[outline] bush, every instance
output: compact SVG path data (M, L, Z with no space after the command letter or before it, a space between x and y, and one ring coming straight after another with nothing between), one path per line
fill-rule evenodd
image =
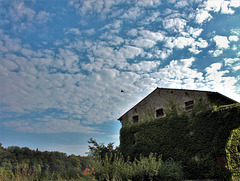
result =
M169 161L164 162L160 168L159 173L159 177L161 181L181 181L183 178L183 174L181 165L177 163L172 160L167 160Z
M124 157L120 154L120 155L115 154L110 156L106 154L104 159L101 159L101 156L96 156L92 161L93 166L96 173L97 180L104 181L112 180L119 181L123 181L131 180L136 181L168 180L173 180L175 181L182 180L183 176L182 167L178 164L173 161L174 160L167 161L163 163L161 157L159 157L155 154L151 153L147 158L141 155L139 159L135 158L132 162L128 159L124 161Z

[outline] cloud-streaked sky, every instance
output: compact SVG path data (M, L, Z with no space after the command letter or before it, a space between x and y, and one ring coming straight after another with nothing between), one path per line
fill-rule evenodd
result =
M140 100L157 87L166 88L179 88L216 91L240 102L240 0L92 0L14 0L8 1L0 0L0 83L1 105L0 141L5 147L13 145L24 146L41 150L54 150L83 155L87 150L87 140L91 137L102 143L115 142L115 146L119 144L119 131L121 126L117 119Z

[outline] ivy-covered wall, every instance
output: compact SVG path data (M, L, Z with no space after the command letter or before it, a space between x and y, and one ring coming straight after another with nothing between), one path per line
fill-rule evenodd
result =
M164 160L171 158L179 162L183 165L185 177L189 179L193 179L202 178L228 180L231 176L230 172L225 166L227 162L226 157L226 145L231 133L231 131L240 127L240 107L236 107L229 109L218 111L207 110L206 106L202 103L198 103L192 111L191 115L188 115L184 112L180 115L173 111L163 118L151 121L147 121L142 123L122 128L120 132L120 149L124 156L133 159L141 154L145 156L149 155L152 152L161 155ZM238 151L240 152L240 146Z

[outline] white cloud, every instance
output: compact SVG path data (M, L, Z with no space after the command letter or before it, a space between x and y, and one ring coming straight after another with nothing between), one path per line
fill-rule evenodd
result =
M231 34L233 34L239 36L240 36L240 29L236 28L235 29L231 29Z
M203 30L202 28L196 28L190 27L188 31L193 37L194 38L196 38L200 36Z
M229 41L233 41L237 42L239 40L238 36L237 36L231 35L233 36L229 36L228 40L229 38Z
M143 14L143 10L142 10L138 7L132 7L126 11L121 17L121 18L128 19L136 20L137 18Z
M111 0L76 0L72 0L68 2L70 3L69 4L76 8L79 12L80 13L85 16L86 15L90 14L95 14L95 13L99 14L101 19L105 19L106 17L111 11L112 6L116 4L119 1Z
M226 66L228 66L234 71L238 71L240 68L240 58L225 58L224 61Z
M85 126L81 125L80 121L76 120L72 120L56 119L51 117L43 118L44 119L48 119L34 122L32 120L28 120L22 121L21 120L15 121L7 121L3 122L3 126L13 128L11 129L16 129L17 131L29 133L61 133L66 132L64 133L73 132L90 133L96 133L100 134L100 132L94 128L89 126Z
M151 74L151 78L152 77L157 80L157 85L160 87L182 88L189 88L194 89L198 88L198 86L203 80L203 74L200 72L191 68L192 65L195 60L193 57L188 59L172 60L169 65L168 65L163 68L159 69L159 71Z
M161 20L161 13L159 12L154 12L154 11L151 13L152 14L145 17L140 20L139 24L147 26L147 25L151 25L153 23L160 22ZM144 12L147 13L147 11Z
M36 14L36 18L35 18L38 23L44 23L48 21L49 19L50 21L50 13L43 11L41 11Z
M189 46L193 45L195 40L191 37L184 37L180 36L182 37L178 37L176 38L170 37L166 38L165 46L171 48L171 49L175 47L180 48L178 49L182 49L188 46Z
M236 71L240 70L240 65L239 65L232 67L233 70Z
M33 31L31 30L35 28L35 25L37 25L45 23L50 20L51 20L51 14L45 11L36 11L28 6L28 4L21 0L22 1L12 1L6 9L8 9L8 11L3 13L2 15L6 21L2 22L5 23L7 23L11 30L20 32L20 31L24 30ZM11 21L15 23L9 24L9 23Z
M104 28L96 29L91 26L83 28L88 31L83 31L77 25L66 29L62 40L57 41L58 47L43 46L37 50L26 44L19 39L4 35L0 29L0 49L1 53L0 72L2 85L1 91L4 95L1 101L9 107L3 107L2 111L13 112L19 115L33 116L36 109L40 115L49 110L56 110L61 116L54 114L46 116L36 116L36 123L29 120L14 122L5 122L4 125L24 132L52 133L67 132L102 133L95 129L96 125L114 119L134 103L137 99L141 99L143 94L157 87L167 87L197 89L207 86L214 88L218 83L233 88L234 78L226 76L227 71L221 71L221 66L217 64L206 69L206 80L202 72L193 67L194 62L201 60L193 57L191 58L171 60L169 64L166 59L175 52L173 48L190 50L186 56L200 53L203 49L208 47L208 42L201 37L204 31L201 27L195 28L189 26L188 12L181 13L174 10L168 10L169 16L163 20L163 28L168 31L159 31L161 27L161 18L167 16L158 12L154 13L151 6L160 5L160 1L136 1L136 7L122 9L117 12L115 5L124 1L102 0L73 0L69 3L78 10L86 21L93 16L100 16L101 20L107 17L109 21L98 23ZM208 52L216 56L223 53L223 49L229 46L230 41L238 41L235 31L228 37L217 36L213 39L219 49ZM45 22L51 19L50 14L42 11L33 13L28 9L24 13L26 6L22 4L20 16L33 21L37 19ZM196 21L200 24L212 18L208 10L198 9L196 17ZM232 67L232 72L238 70L239 66L235 61L228 59L225 64ZM174 1L179 9L194 1ZM136 26L127 26L132 24L131 20L138 20ZM93 40L88 40L88 35L96 34ZM144 14L146 12L144 7L150 7L148 13ZM67 36L75 37L70 42ZM154 26L145 25L152 22ZM119 20L125 16L126 20ZM112 10L116 12L113 16ZM217 79L216 84L213 78ZM15 21L20 21L20 18Z
M157 65L160 65L160 62L154 61L140 61L142 62L132 64L128 66L128 70L130 70L134 72L141 72L139 73L146 72L144 73L149 72L150 72L154 70L157 70L155 69L159 66Z
M207 41L202 39L203 38L199 38L198 41L195 42L195 45L201 48L207 48L208 46L208 42Z
M175 18L167 18L163 20L163 25L164 29L171 30L175 32L179 32L183 31L187 23L188 22L184 19L173 17Z
M214 50L216 51L212 50L209 50L209 53L212 54L213 57L217 57L222 54L223 54L223 50Z
M120 50L116 52L116 58L119 59L132 59L141 54L142 52L143 54L143 50L140 48L132 46L127 46L129 45L125 46L124 46L119 49Z
M225 63L225 64L230 65L234 63L240 62L240 58L226 58L224 59Z
M181 8L185 7L189 5L187 1L188 0L180 0L182 1L178 1L175 5L176 8Z
M25 6L24 2L18 1L14 1L12 4L12 6L9 12L11 17L14 21L18 21L22 19L22 18L26 18L29 21L33 20L34 17L36 13L34 10L29 8Z
M14 61L11 61L1 58L1 62L2 66L8 70L9 71L18 71L19 67Z
M138 33L139 32L135 29L131 29L128 33L128 35L133 36L133 37L137 35Z
M240 7L240 1L238 0L231 0L230 3L230 7L234 7L235 8Z
M138 33L142 36L140 36L136 39L132 40L132 44L138 47L145 48L151 48L155 46L158 41L163 41L165 37L162 32L154 32L147 30L142 30ZM134 33L136 35L137 32L134 30L132 30L130 31L134 31L130 33Z
M117 20L113 22L106 25L102 28L100 29L102 30L104 30L109 29L107 30L113 33L118 33L120 31L121 27L121 26L123 22L122 20Z
M229 43L230 43L227 37L226 36L222 36L218 35L213 38L213 39L216 43L217 48L220 49L224 49L229 48Z
M197 11L195 19L196 23L201 24L206 21L210 21L212 19L212 15L206 10L202 9L197 9Z
M106 42L107 39L107 43L110 45L115 45L113 46L121 45L125 41L122 37L114 35L107 33L106 33L100 37L102 40Z
M164 34L161 32L155 32L147 30L141 30L140 33L144 38L149 39L153 41L163 41L164 37Z
M138 46L136 47L147 48L153 48L151 47L155 46L156 42L153 41L149 39L145 39L145 38L140 37L132 41L133 45Z
M82 34L80 30L76 28L71 28L65 32L67 33L65 34L70 33L77 35L81 35Z
M240 7L240 3L239 0L233 0L229 1L223 0L207 0L206 2L205 0L202 6L202 7L197 9L195 20L197 23L201 24L206 21L210 21L212 18L212 14L211 16L210 12L220 13L219 12L223 14L234 14L235 12L233 8L235 8Z
M189 51L195 54L200 54L198 53L203 52L196 47L192 47L188 49Z
M207 74L211 74L215 73L221 69L222 65L221 63L216 63L212 64L209 68L208 66L206 69ZM226 73L227 72L222 72L221 76Z
M16 52L20 50L22 46L20 42L20 39L16 38L11 38L7 35L0 34L1 42L2 42L2 46L0 47L1 51L6 52Z
M150 7L156 7L160 5L161 4L161 0L146 0L148 1L144 0L138 0L136 4L137 6Z
M210 11L219 12L219 11L224 14L233 14L234 12L235 11L230 8L231 2L229 1L221 0L215 1L217 0L209 0L205 2L205 6L208 11ZM235 1L232 5L233 6L235 5Z
M228 70L221 71L222 65L221 63L215 63L206 68L206 78L205 76L206 86L209 87L211 89L224 94L225 95L230 95L231 92L235 92L235 85L237 82L236 78L228 76L224 76L230 71L226 71Z

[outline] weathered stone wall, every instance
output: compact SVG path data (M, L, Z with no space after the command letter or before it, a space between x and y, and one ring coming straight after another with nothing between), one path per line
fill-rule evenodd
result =
M124 127L128 125L134 124L139 122L143 122L147 120L149 121L158 118L165 117L168 111L172 109L176 108L179 113L183 111L190 111L194 104L195 104L199 101L203 101L209 105L210 106L213 102L217 100L219 101L219 97L214 97L214 93L209 92L205 91L183 90L179 89L165 89L157 88L151 93L131 109L121 117L122 126ZM156 112L158 109L158 113ZM224 104L224 102L222 99L223 103Z

